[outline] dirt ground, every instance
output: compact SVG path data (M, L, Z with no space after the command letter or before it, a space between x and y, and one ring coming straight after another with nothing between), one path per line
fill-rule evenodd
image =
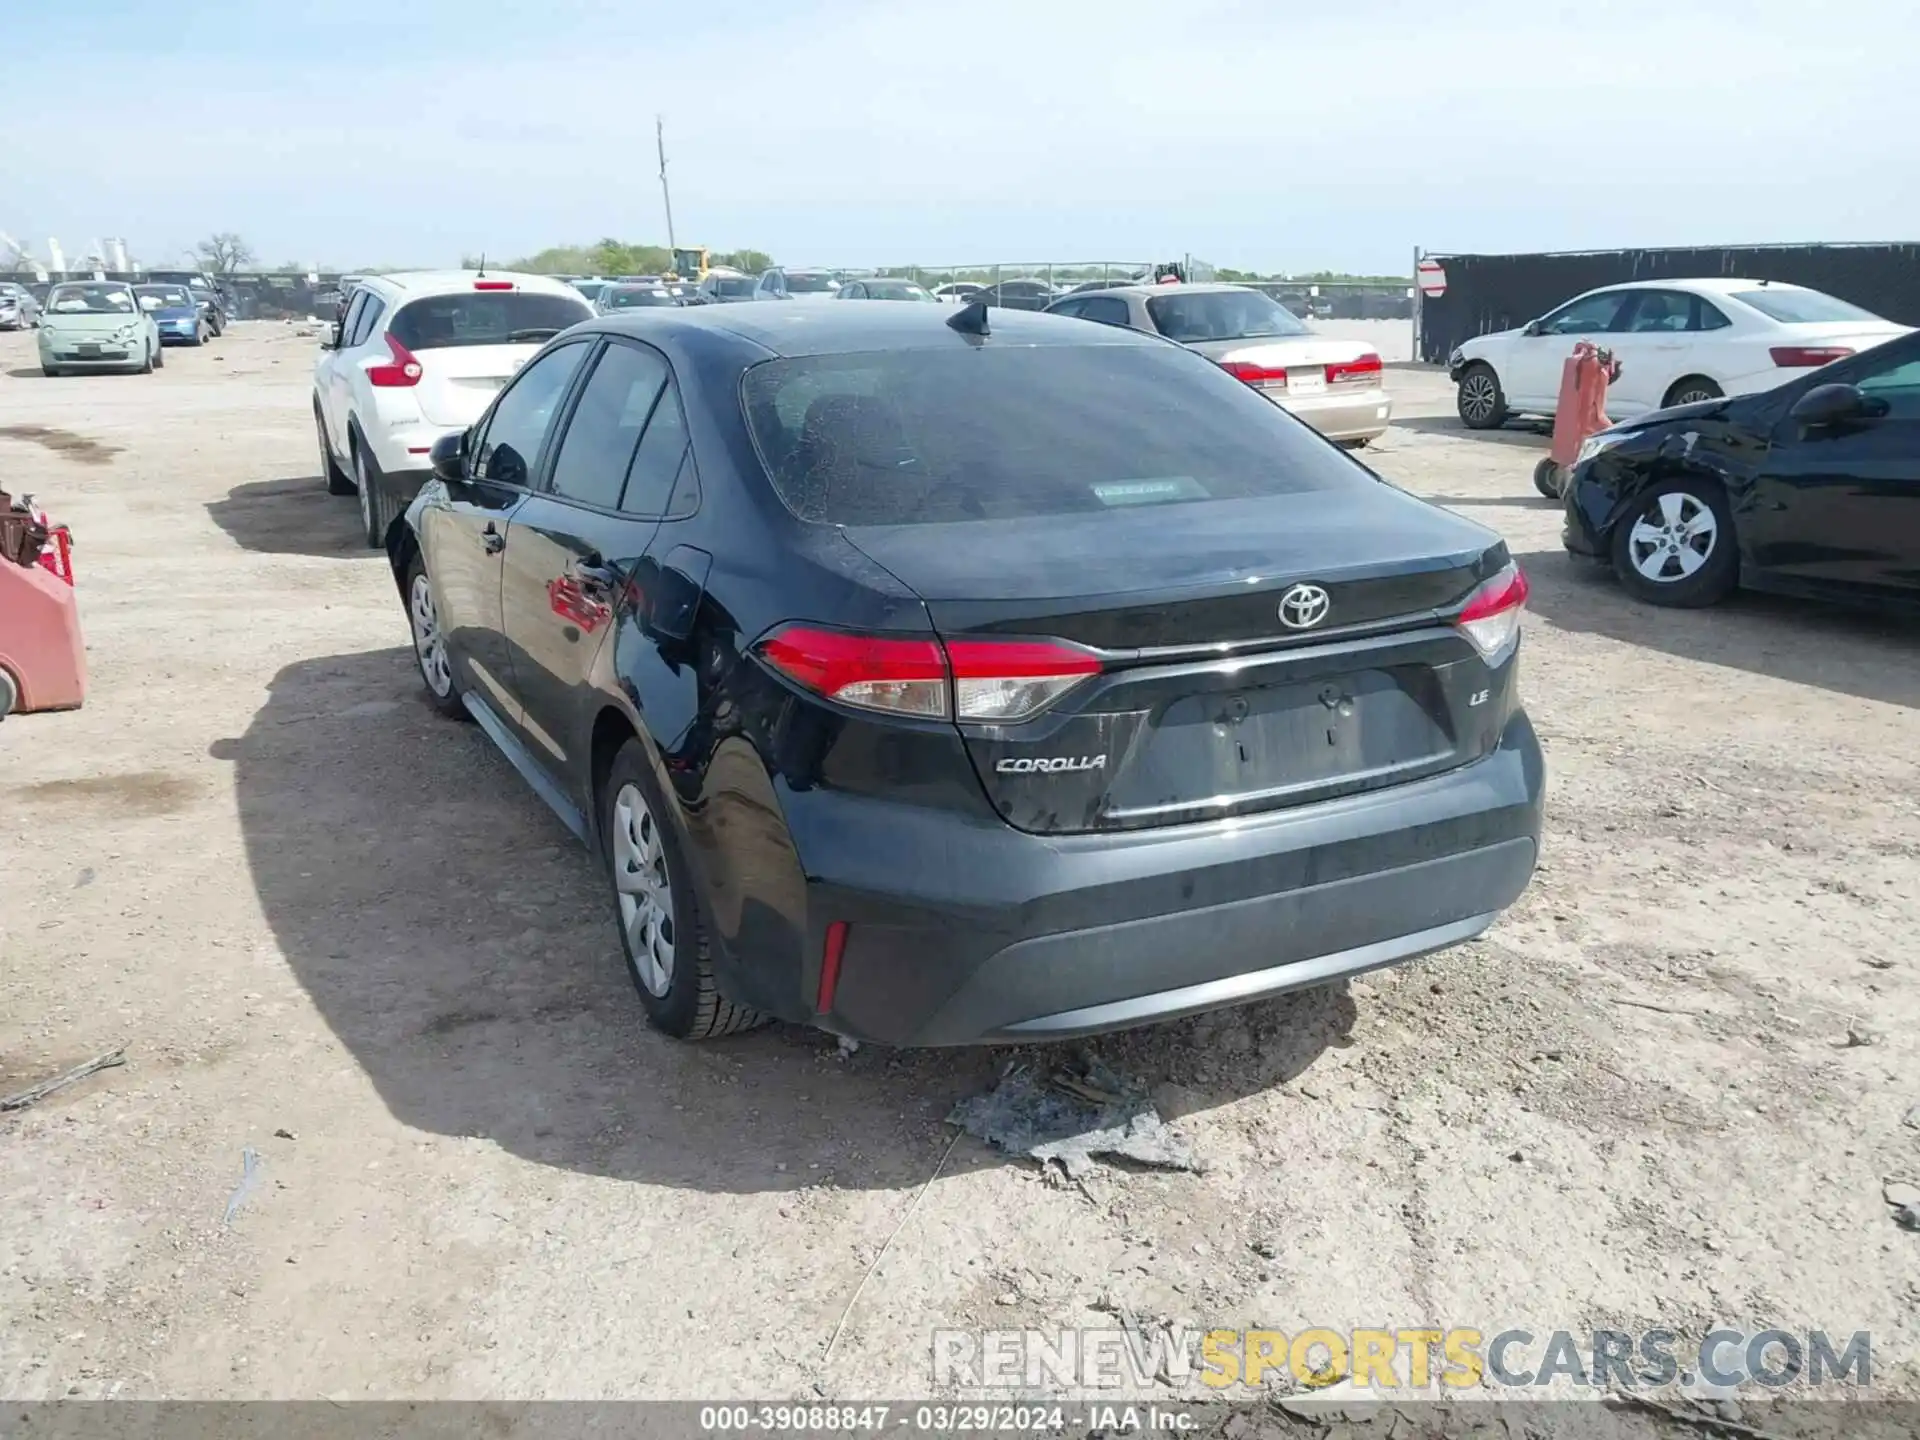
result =
M948 1108L991 1084L1011 1052L887 1053L788 1027L687 1047L645 1029L589 859L473 727L439 721L422 702L385 561L355 544L353 503L322 492L308 404L313 339L259 322L146 378L42 379L27 335L0 335L0 487L35 493L73 527L93 682L85 710L0 724L0 1094L124 1044L128 1060L0 1123L0 1394L36 1397L709 1397L925 1394L935 1328L1110 1325L1115 1309L1224 1326L1437 1326L1872 1331L1878 1392L1920 1395L1920 1237L1895 1227L1882 1178L1920 1179L1920 984L1920 653L1914 628L1752 596L1697 615L1641 608L1560 551L1558 513L1529 486L1539 436L1471 437L1453 421L1444 375L1391 370L1402 419L1368 457L1390 479L1500 529L1534 583L1522 684L1550 764L1549 828L1535 885L1482 942L1355 984L1095 1042L1099 1057L1145 1084L1209 1168L1203 1176L1104 1166L1081 1188L950 1134ZM947 1156L823 1364L823 1350L869 1263ZM250 1148L257 1181L226 1219Z

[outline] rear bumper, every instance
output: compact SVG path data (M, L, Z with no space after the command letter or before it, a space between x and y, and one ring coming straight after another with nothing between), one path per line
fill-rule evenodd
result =
M1392 408L1391 398L1385 388L1371 388L1355 393L1336 393L1298 397L1270 395L1281 406L1331 440L1372 439L1384 433L1389 426Z
M959 823L953 815L820 790L782 795L791 832L808 871L807 914L816 957L829 922L844 919L850 927L832 1003L824 1013L790 1015L855 1038L906 1046L1065 1039L1254 1000L1414 958L1478 934L1523 891L1535 865L1544 785L1544 763L1529 721L1516 713L1491 756L1451 773L1391 789L1246 820L1106 835L1036 836L997 823ZM798 988L810 1001L819 991L818 960Z

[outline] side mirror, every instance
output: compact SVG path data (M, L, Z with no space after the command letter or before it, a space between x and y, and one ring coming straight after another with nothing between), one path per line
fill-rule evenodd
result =
M439 437L433 444L430 451L430 468L437 479L456 483L465 480L468 451L468 432L460 431Z
M1538 337L1546 333L1543 320L1536 319L1528 323L1523 329L1522 334L1528 337Z
M1873 401L1853 384L1829 383L1812 387L1802 394L1789 411L1790 417L1804 427L1830 426L1854 420L1872 418L1877 412Z

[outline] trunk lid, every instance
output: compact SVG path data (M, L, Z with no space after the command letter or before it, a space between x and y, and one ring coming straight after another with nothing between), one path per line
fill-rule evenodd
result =
M851 542L922 596L941 636L1058 638L1099 650L1106 667L1031 721L960 725L979 780L1007 823L1040 834L1129 829L1260 811L1396 784L1469 762L1492 749L1513 705L1511 663L1491 667L1444 617L1508 562L1504 544L1478 525L1382 484L1272 499L1120 508L1054 528L1031 520L847 529ZM1324 617L1302 629L1281 622L1281 601L1297 584L1318 587L1327 596Z

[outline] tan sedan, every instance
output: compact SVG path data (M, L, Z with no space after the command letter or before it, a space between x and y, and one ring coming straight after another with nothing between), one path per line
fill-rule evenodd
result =
M1230 284L1163 284L1121 286L1071 295L1049 305L1046 312L1156 333L1205 355L1336 442L1359 445L1377 437L1389 427L1391 405L1378 352L1363 342L1322 337L1261 290Z

